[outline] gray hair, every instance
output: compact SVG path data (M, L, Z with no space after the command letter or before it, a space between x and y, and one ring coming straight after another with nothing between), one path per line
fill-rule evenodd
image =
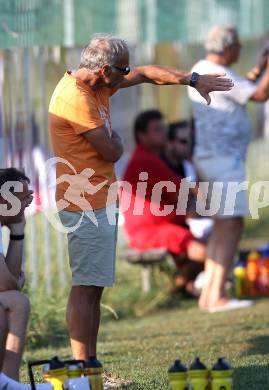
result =
M214 26L209 32L207 38L205 42L205 48L207 52L212 53L219 54L223 54L226 48L232 45L238 41L238 33L235 27L231 26Z
M129 54L128 44L123 40L109 35L99 34L95 34L91 39L89 43L84 48L81 54L81 56L79 68L87 68L91 70L96 70L101 68L105 64L115 64L119 62L124 56Z

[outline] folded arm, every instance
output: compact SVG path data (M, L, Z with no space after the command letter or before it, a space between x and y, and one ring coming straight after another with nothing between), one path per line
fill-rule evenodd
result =
M7 266L5 262L5 259L3 255L1 253L0 258L0 291L13 290L18 290L19 288L18 282L16 278L12 275Z
M5 259L5 263L9 270L12 275L17 279L20 277L21 273L23 258L24 240L14 240L10 239ZM22 213L20 218L20 222L7 224L7 225L10 230L10 234L19 236L24 235L25 226L26 222L24 214L24 204L22 210Z
M91 143L94 148L103 159L109 162L115 162L119 160L123 152L123 147L120 136L114 131L112 131L111 137L108 131L105 127L99 127L90 131L83 133L84 138L85 138Z

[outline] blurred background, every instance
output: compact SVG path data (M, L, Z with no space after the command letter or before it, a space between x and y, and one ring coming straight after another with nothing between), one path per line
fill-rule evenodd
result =
M127 40L131 49L131 66L146 64L170 65L187 70L204 55L202 44L208 30L215 24L231 24L238 28L243 45L240 61L235 68L243 76L254 64L259 50L269 31L269 0L72 0L0 0L0 167L14 166L24 169L29 177L36 192L35 201L30 210L28 218L26 250L26 268L28 272L28 290L37 301L45 298L51 304L42 315L48 314L51 307L58 307L63 317L64 303L59 297L64 297L70 276L66 257L65 237L51 228L49 222L42 213L48 195L46 178L42 179L45 161L51 156L47 114L50 97L58 81L67 69L74 69L78 65L81 49L88 41L92 34L100 32L115 34ZM113 128L118 131L124 140L125 154L117 167L119 178L134 145L132 134L133 119L140 110L154 107L162 110L168 122L192 117L185 87L159 86L143 85L121 91L113 97L111 103ZM122 315L140 314L163 302L167 298L163 292L148 297L148 307L141 295L139 271L126 272L127 265L119 263L118 283L116 288L105 293L104 301ZM248 177L250 181L269 179L269 104L249 104L253 125L253 138L248 157ZM249 221L244 240L264 241L268 233L266 218L269 214L265 211L260 221ZM37 343L35 329L44 326L41 314L36 312L33 304L33 316L30 335L32 342ZM120 247L125 245L121 234ZM132 288L126 289L126 283L131 283ZM167 281L161 279L162 286ZM155 295L154 302L150 299Z

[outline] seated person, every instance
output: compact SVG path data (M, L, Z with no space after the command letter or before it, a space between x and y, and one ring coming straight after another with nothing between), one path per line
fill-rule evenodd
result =
M134 122L134 132L136 147L124 173L121 197L121 210L124 214L125 228L131 247L140 250L155 248L166 248L176 259L183 254L193 261L203 263L206 255L205 245L194 238L186 224L186 215L176 215L181 178L159 157L163 154L166 140L166 128L162 114L156 110L151 110L140 113Z
M188 205L186 222L194 236L202 241L206 242L212 229L213 221L209 218L202 218L196 213L195 206L197 199L198 186L197 179L198 179L194 165L191 160L191 155L193 140L191 124L186 120L171 123L168 128L166 147L162 158L165 163L177 174L181 177L186 178L191 182L197 183L196 187L190 189L190 197Z
M176 122L170 123L168 127L167 138L165 150L162 158L171 169L177 174L181 177L189 177L191 182L197 180L196 172L194 166L191 161L192 137L192 133L190 123L186 120Z
M5 359L6 346L8 334L10 331L9 327L8 310L3 306L0 301L0 390L30 390L33 388L29 385L22 384L9 377L2 372ZM36 390L53 390L51 383L45 383L43 384L36 384Z
M25 340L26 329L29 315L29 299L21 292L24 282L24 274L22 270L23 250L23 243L25 224L24 210L31 202L33 198L32 193L28 187L29 179L21 172L14 168L9 168L0 170L0 205L1 209L0 216L0 309L1 313L0 336L0 361L1 365L0 370L0 387L8 381L14 383L9 379L19 380L19 371ZM6 255L3 254L2 237L1 226L6 225L10 231L10 239ZM9 193L4 193L4 187L8 181L19 182L21 188L11 187L8 184ZM3 210L10 210L13 208L16 215L10 216L4 216ZM15 196L21 201L19 203L14 202ZM18 206L18 210L14 209Z

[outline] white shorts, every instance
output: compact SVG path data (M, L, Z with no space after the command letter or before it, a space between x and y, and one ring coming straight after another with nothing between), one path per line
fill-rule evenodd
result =
M207 198L208 206L212 207L213 217L225 218L226 217L243 217L250 214L248 200L247 183L243 184L246 180L245 169L245 162L242 160L233 158L228 156L229 157L194 157L193 161L195 165L200 182L209 182L209 189ZM204 188L204 195L206 195L206 185ZM214 192L211 191L214 185Z

